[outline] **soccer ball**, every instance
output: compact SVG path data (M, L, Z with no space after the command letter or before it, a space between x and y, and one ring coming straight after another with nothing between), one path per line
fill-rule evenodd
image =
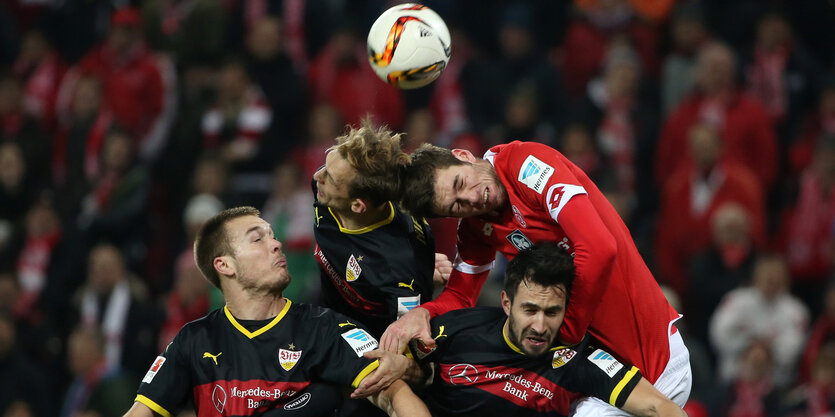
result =
M369 61L376 74L384 81L393 86L403 89L412 89L424 86L438 78L448 63L451 52L451 42L450 35L445 23L437 13L425 6L413 3L406 3L392 7L380 15L370 29L367 40Z

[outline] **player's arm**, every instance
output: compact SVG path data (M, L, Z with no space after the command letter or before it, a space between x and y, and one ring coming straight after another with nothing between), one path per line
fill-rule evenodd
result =
M642 376L640 380L626 400L622 408L623 410L638 416L647 417L676 417L687 416L686 412L680 407L660 392L644 378Z
M123 417L154 417L161 414L156 414L146 405L139 402L135 402L131 408L125 413Z
M617 251L616 241L609 231L587 195L581 194L570 198L556 215L551 209L552 215L575 246L575 277L564 322L560 330L560 340L566 344L576 344L583 338L610 281ZM557 200L555 194L559 192L559 184L555 184L549 192L551 200ZM555 205L549 203L549 208Z
M388 327L381 338L380 344L382 349L398 353L404 352L410 340L419 339L428 347L434 346L435 342L431 337L429 319L450 311L474 306L495 259L495 249L483 242L484 230L474 230L475 222L470 219L462 219L459 228L458 254L454 262L446 287L437 298L412 310Z
M390 416L403 417L429 417L431 416L426 406L423 402L410 388L403 380L396 380L389 387L370 397L369 400L385 412Z

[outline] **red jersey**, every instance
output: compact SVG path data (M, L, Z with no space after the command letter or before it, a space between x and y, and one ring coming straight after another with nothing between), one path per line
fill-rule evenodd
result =
M574 256L576 275L560 337L563 342L571 344L579 343L587 331L607 346L609 350L627 362L633 363L653 384L664 370L669 359L668 324L679 315L669 304L635 246L629 231L607 199L582 171L556 150L538 143L517 141L492 147L484 156L495 168L499 179L507 191L507 206L502 213L464 218L458 225L458 252L447 288L435 301L422 305L434 316L453 309L474 305L498 250L510 260L520 251L540 241L553 240Z

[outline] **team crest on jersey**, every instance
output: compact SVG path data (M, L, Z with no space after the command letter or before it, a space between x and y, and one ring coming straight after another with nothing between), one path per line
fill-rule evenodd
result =
M346 274L346 281L352 282L359 278L362 271L362 269L359 264L359 263L352 253L347 263Z
M526 221L522 215L520 210L514 205L512 205L512 210L514 214L514 218L519 225L523 228L527 228L527 224Z
M564 365L572 359L576 355L576 351L572 349L568 348L562 348L555 351L553 356L552 363L552 367L555 369L560 367Z
M519 251L522 251L529 248L533 246L532 242L518 229L516 229L507 236L507 240Z
M532 155L529 155L523 163L518 176L518 180L541 195L549 179L555 171L553 167L545 163Z
M279 349L278 354L279 363L284 370L289 371L297 364L302 354L302 350L296 351L284 349Z

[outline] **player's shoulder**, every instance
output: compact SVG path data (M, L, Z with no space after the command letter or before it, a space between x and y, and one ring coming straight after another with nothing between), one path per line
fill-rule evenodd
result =
M306 324L306 328L314 328L335 330L353 328L362 328L362 324L355 320L345 315L326 307L307 303L294 303L288 314L292 313L294 319Z
M181 328L180 333L196 333L202 330L211 330L217 328L220 322L224 320L225 312L223 307L221 307L209 312L204 316L187 323Z
M454 310L438 316L432 319L433 327L438 328L443 325L447 334L458 333L464 333L472 331L480 332L483 328L493 325L496 321L504 320L506 316L503 310L498 307L474 307Z

